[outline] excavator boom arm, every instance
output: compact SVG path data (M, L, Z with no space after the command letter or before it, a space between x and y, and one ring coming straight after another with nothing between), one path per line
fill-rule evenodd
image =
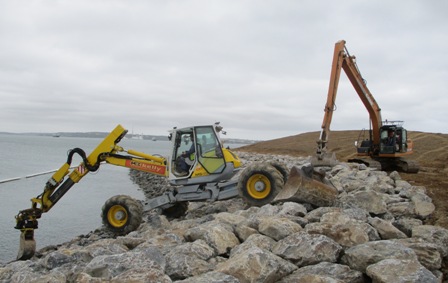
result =
M324 110L325 112L321 128L321 133L318 142L317 156L325 153L329 135L330 133L330 127L335 106L336 99L341 70L345 72L350 81L367 110L368 111L373 130L374 144L379 144L379 131L382 125L381 110L367 86L365 81L362 77L356 63L355 57L349 54L345 45L346 41L342 40L335 43L331 73L326 105Z
M128 132L119 124L112 132L108 134L98 146L87 157L83 150L78 148L72 149L69 153L66 163L61 166L51 177L46 184L43 193L36 197L31 199L32 204L31 208L20 211L16 217L16 224L15 228L21 230L20 245L17 259L27 259L33 256L35 251L34 230L38 228L38 220L42 214L48 212L70 189L73 185L77 183L86 175L97 170L102 162L106 162L115 165L152 173L163 176L167 176L168 172L165 158L151 155L132 150L127 151L128 155L121 155L117 153L125 150L117 145L126 134ZM79 154L83 161L79 165L70 172L72 159L74 154Z
M343 61L342 67L357 93L367 110L369 114L370 120L372 124L373 138L374 144L379 144L379 138L380 136L379 131L382 125L381 109L368 88L365 81L362 77L360 72L357 66L354 56L350 56L346 51L346 60Z

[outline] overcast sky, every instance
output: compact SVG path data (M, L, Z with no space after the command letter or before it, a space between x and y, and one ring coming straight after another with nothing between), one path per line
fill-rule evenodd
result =
M334 45L338 40L345 39L350 54L356 56L358 66L381 109L383 119L404 120L407 130L448 133L448 105L448 1L441 0L427 1L359 1L273 1L209 1L120 1L12 1L0 0L0 131L23 132L111 131L118 123L135 133L165 135L170 128L221 122L229 138L272 139L320 130L327 93ZM332 130L356 130L369 127L368 114L346 76L342 74L338 93L337 110L333 117Z

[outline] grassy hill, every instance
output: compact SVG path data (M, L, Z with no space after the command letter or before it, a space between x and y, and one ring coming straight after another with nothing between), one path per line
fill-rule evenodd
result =
M431 219L427 220L427 224L438 225L448 229L448 134L417 132L410 131L409 136L414 142L414 154L408 157L417 161L420 165L420 171L416 174L412 174L400 173L403 179L416 186L425 186L436 207L436 211ZM307 133L261 142L236 149L239 151L276 154L298 156L312 156L316 153L317 142L320 132L310 132ZM338 160L344 161L355 156L356 152L354 145L355 140L359 139L359 131L331 131L328 146L330 152L335 152Z

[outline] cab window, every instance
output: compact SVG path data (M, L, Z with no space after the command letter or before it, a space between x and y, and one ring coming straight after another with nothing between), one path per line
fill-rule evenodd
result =
M199 162L208 173L220 173L224 170L225 166L225 162L219 140L213 128L209 126L205 127L196 127L196 135L198 154L199 158Z

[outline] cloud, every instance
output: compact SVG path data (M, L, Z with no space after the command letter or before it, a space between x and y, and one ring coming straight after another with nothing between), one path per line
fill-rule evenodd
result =
M406 121L405 126L410 130L447 133L444 121L448 118L444 106L448 105L447 82L448 60L446 56L448 20L444 14L448 5L443 1L427 3L419 1L395 2L348 1L343 5L336 2L323 3L312 1L124 1L78 1L62 2L49 1L2 1L0 9L0 100L0 111L1 131L19 132L110 131L117 123L146 134L163 134L174 126L221 122L231 138L272 139L320 129L327 93L334 43L345 38L350 53L356 56L359 67L382 110L383 118ZM333 118L332 129L337 130L368 128L368 115L355 92L343 73L336 103L338 108Z

